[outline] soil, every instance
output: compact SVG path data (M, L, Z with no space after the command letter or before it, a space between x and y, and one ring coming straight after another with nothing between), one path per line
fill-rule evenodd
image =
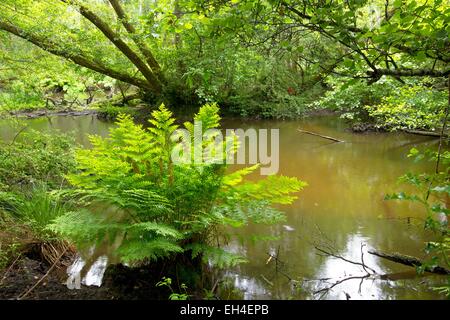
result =
M23 299L30 300L162 300L167 300L170 293L165 287L155 287L157 279L161 279L160 275L155 273L153 269L148 266L139 268L130 268L120 265L112 265L106 270L102 285L101 287L81 285L81 289L68 289L65 283L67 277L65 268L56 269L52 270L46 278ZM40 280L50 268L47 263L25 257L15 263L12 268L2 271L0 278L0 300L14 300L24 294Z

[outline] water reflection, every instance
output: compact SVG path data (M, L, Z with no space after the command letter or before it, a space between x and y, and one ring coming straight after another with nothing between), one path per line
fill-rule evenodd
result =
M398 177L409 171L418 172L433 170L430 163L416 164L406 156L411 147L423 148L436 146L436 139L403 134L382 134L378 133L356 134L346 131L344 122L334 117L321 117L295 121L245 121L225 120L223 128L280 129L280 174L299 177L310 185L299 194L300 199L290 206L281 208L287 213L287 222L273 226L251 226L238 230L230 230L242 240L229 243L232 250L246 255L250 262L226 273L236 287L242 289L245 299L307 299L318 298L313 293L323 288L327 283L314 280L324 278L332 284L350 275L357 276L365 274L360 266L350 264L336 258L319 256L313 244L328 239L339 254L353 260L360 261L361 242L381 251L398 252L423 258L424 242L432 239L432 235L423 230L424 209L416 204L383 200L386 193L412 190L396 184ZM364 257L366 263L380 273L391 274L389 280L373 279L354 279L342 282L325 295L323 299L434 299L443 297L429 289L430 284L439 284L443 278L433 277L417 278L413 269L383 260L366 253ZM87 134L106 135L111 124L99 121L93 116L61 117L34 119L27 122L28 129L45 130L56 129L73 134L79 143L89 146ZM20 126L13 127L10 122L0 121L0 138L8 140L13 138ZM319 137L302 134L296 130L300 128L344 140L346 143L331 143ZM269 242L251 242L253 235L265 235L278 236L280 240ZM269 256L275 252L279 255L278 260L267 263ZM255 174L251 179L260 178Z
M27 128L23 131L35 130L40 131L58 131L70 134L75 137L76 141L85 146L90 146L88 134L97 134L102 136L106 136L112 124L98 120L95 115L87 115L85 116L59 116L45 117L28 120L26 119L4 119L0 120L0 140L7 141L11 140L22 128Z
M367 274L360 267L336 258L319 256L312 244L321 242L325 236L331 241L337 253L352 260L361 261L361 243L380 250L424 257L424 242L432 239L432 235L423 230L424 209L413 203L383 200L386 193L397 191L411 191L410 187L397 185L398 177L409 171L420 172L431 170L431 164L416 164L406 156L411 147L423 148L436 146L436 140L404 134L391 134L371 133L355 135L345 130L343 122L337 119L327 117L284 122L263 121L247 123L248 128L280 128L280 174L295 176L308 182L309 186L299 194L300 199L290 206L282 209L287 213L287 224L269 227L251 226L235 233L241 237L264 234L281 237L276 243L244 243L250 263L239 267L237 272L243 279L254 278L256 284L265 288L268 293L253 289L247 282L246 292L255 292L251 299L287 299L292 298L309 299L321 297L313 293L348 276L363 276ZM386 261L365 253L365 262L380 274L387 273L404 274L394 281L375 279L350 279L336 286L321 298L328 299L420 299L443 298L424 284L442 282L442 278L436 277L417 278L414 269ZM300 134L297 127L341 139L346 143L331 143L318 137ZM266 265L269 250L279 246L280 260L285 266L278 266L278 273L273 263ZM230 129L242 126L241 122L228 121L225 126ZM328 283L313 279L330 278ZM293 286L297 281L301 285Z
M383 297L383 292L379 285L379 282L371 277L365 278L371 269L364 270L363 266L357 265L336 257L327 256L324 263L318 269L316 277L320 279L330 279L326 281L320 281L314 290L320 298L322 293L318 291L327 289L334 285L330 290L323 291L323 296L329 299L377 299ZM384 274L386 269L375 256L368 254L364 245L371 240L358 234L353 235L349 235L345 249L338 255L352 262L363 263L370 268L375 270L379 274Z

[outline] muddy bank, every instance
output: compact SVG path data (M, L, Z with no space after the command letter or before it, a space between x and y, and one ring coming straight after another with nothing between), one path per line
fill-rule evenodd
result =
M97 114L99 110L91 109L85 110L65 110L55 111L43 110L29 111L25 111L9 112L8 115L13 117L33 119L42 117L61 116L80 116ZM0 117L5 117L5 115L1 116Z
M128 268L121 265L109 266L105 273L102 286L87 286L81 285L81 289L68 289L65 283L67 276L65 268L55 269L35 288L23 299L28 300L167 300L170 293L166 288L156 287L157 278L159 274L149 267L135 268ZM2 271L0 281L0 300L15 300L22 296L40 280L47 272L51 266L43 262L26 257L15 263L13 267L5 274L6 269Z

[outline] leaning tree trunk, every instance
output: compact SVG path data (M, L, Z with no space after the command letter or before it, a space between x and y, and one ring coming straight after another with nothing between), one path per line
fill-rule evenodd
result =
M151 51L145 42L138 35L134 26L130 22L128 17L120 4L119 0L109 0L116 13L118 17L136 45L141 53L145 58L148 65L156 75L160 82L165 82L165 78L161 72L160 66L153 55Z
M54 55L64 58L78 65L120 81L133 85L145 91L160 95L163 88L164 78L158 63L145 43L136 35L136 31L132 25L128 21L125 14L118 1L110 0L118 16L131 37L138 47L139 52L135 52L121 37L121 35L116 32L98 15L82 3L76 0L59 0L69 6L75 6L81 15L95 26L137 69L137 75L132 75L117 70L113 67L107 65L103 62L77 48L72 48L66 45L57 43L46 37L20 27L9 20L0 18L0 29L23 39ZM140 55L145 56L142 59Z
M50 40L28 32L20 28L5 21L0 20L0 29L6 31L31 43L50 53L60 57L62 57L73 62L78 65L113 78L133 85L146 90L150 90L152 89L148 82L144 80L113 69L107 66L100 61L90 57L85 56L83 53L66 50Z
M149 84L152 89L156 94L160 94L162 89L162 85L158 79L147 64L123 41L118 34L113 31L107 23L87 7L76 1L60 0L65 3L74 4L78 9L81 15L87 19L101 31L110 42L114 44L118 50L122 52L128 59L132 63L135 65L140 72L147 80Z
M387 253L375 250L368 250L368 253L394 262L413 267L420 267L425 264L419 259L415 257L410 256L397 253ZM425 266L424 270L428 272L439 274L448 275L450 274L450 270L440 266L436 266L432 267Z

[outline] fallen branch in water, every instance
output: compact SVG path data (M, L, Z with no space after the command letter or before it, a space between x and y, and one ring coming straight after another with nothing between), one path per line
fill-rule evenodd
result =
M361 287L364 280L367 279L372 278L370 277L374 276L368 273L367 274L359 276L349 276L337 281L329 286L318 290L314 292L314 295L321 294L319 298L319 300L325 296L327 294L335 287L345 282L350 280L361 279L358 292L361 293Z
M279 264L283 265L286 264L278 259L279 252L279 248L277 256L272 255L271 253L267 253L267 254L269 257L267 261L266 260L266 265L272 261L273 260L275 261L276 265L276 273L279 273L286 277L289 281L295 281L291 276L284 272L283 272L279 266Z
M94 102L89 105L91 108L100 107L103 105L107 104L115 106L120 106L127 103L128 102L135 99L141 99L142 95L139 93L136 93L128 95L121 96L123 95L117 95L111 98Z
M419 267L425 264L421 260L415 257L404 255L397 253L386 253L374 250L368 250L368 253L397 263L413 267ZM440 266L436 266L434 267L425 267L424 270L428 272L439 274L448 275L450 274L450 270Z
M425 136L429 136L439 138L441 137L441 133L439 132L428 131L416 130L412 130L406 129L405 132L412 134L420 135ZM445 133L443 133L443 137L449 137L449 135Z
M361 266L366 273L370 273L366 270L369 269L372 273L376 274L377 272L373 269L367 266L364 262L363 254L363 250L364 244L361 244L361 262L355 261L350 260L342 256L332 252L326 250L315 245L314 246L315 249L320 252L328 256L330 256L339 259L352 264Z
M309 134L311 135L320 137L326 139L336 142L346 142L342 140L341 140L328 136L327 136L312 132L300 129L297 129L299 132Z
M314 248L318 251L323 255L332 257L338 259L342 260L348 263L360 266L364 270L365 274L361 275L353 276L352 275L346 276L337 280L333 283L329 283L329 286L317 290L312 294L316 295L320 295L319 300L321 299L336 287L343 283L347 281L356 279L360 280L358 291L361 295L363 280L374 279L378 276L378 273L372 268L366 265L364 258L364 254L363 249L366 245L362 243L360 248L361 252L361 262L348 259L341 255L337 254L333 248L326 248L313 244ZM348 301L350 298L348 294L344 292Z

